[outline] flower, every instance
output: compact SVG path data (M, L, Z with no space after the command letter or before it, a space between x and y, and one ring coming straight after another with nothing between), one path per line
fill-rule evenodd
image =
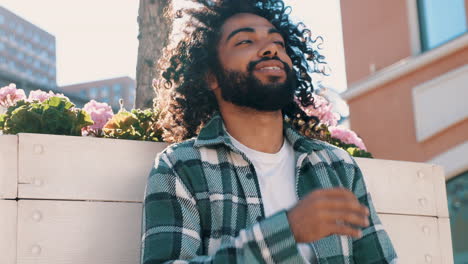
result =
M24 90L20 89L17 89L15 84L10 84L10 85L0 88L0 106L7 108L16 104L17 101L23 100L27 99Z
M69 102L69 98L64 95L59 93L55 93L51 91L48 92L48 93L41 90L34 90L36 91L31 91L29 94L28 101L32 102L35 101L43 102L51 97L59 97L67 99Z
M345 127L340 125L341 126L332 126L328 127L329 132L330 131L332 139L333 138L338 139L347 144L353 144L357 146L359 148L367 151L367 149L362 140L355 132L350 130Z
M333 105L329 103L325 97L313 93L314 104L306 107L303 107L298 98L294 98L296 102L303 111L309 116L313 116L317 117L320 121L320 123L329 126L336 126L340 117L339 113L332 112Z
M90 129L95 131L93 132L99 133L107 122L111 119L114 114L112 108L106 103L101 103L94 100L92 100L86 104L83 109L85 111L90 114L91 117L94 122L94 124L86 128L85 127L85 131Z

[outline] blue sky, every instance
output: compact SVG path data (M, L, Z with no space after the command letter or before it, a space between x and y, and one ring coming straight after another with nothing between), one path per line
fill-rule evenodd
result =
M36 1L24 0L0 0L0 5L56 36L57 58L57 80L58 86L121 76L128 76L135 78L138 43L137 38L138 30L137 17L139 0L83 0L79 1L45 0ZM343 91L346 87L341 28L341 19L338 0L286 0L287 3L293 6L293 16L305 22L313 32L324 37L325 41L322 53L326 56L332 70L332 76L322 80L326 85L334 88L339 91ZM321 6L319 10L315 11L317 6Z

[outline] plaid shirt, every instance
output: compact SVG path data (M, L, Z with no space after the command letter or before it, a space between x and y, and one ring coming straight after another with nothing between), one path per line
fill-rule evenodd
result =
M141 260L143 264L168 263L304 263L291 230L285 209L265 219L262 199L254 167L244 154L233 146L226 132L220 115L215 115L212 119L201 131L198 137L181 143L172 145L158 155L147 182L143 207ZM360 169L350 155L345 151L324 142L305 138L285 124L284 135L294 148L296 164L296 190L299 200L315 189L342 187L351 190L370 211L369 221L371 225L364 229L362 238L356 239L346 236L332 235L311 243L319 264L346 263L396 263L396 255L389 238L382 226L365 186Z

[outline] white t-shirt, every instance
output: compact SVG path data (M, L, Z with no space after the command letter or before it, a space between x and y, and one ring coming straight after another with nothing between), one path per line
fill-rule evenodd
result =
M244 153L253 164L257 175L266 218L282 210L292 208L298 201L295 188L295 161L293 148L286 139L284 141L280 151L274 154L260 152L249 148L238 141L230 135L229 135L234 146ZM298 244L298 248L306 263L316 263L313 260L314 255L312 250L308 244Z

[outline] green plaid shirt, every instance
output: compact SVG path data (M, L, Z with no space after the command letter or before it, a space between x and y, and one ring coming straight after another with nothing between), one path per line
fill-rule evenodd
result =
M158 155L147 182L143 206L141 264L167 263L305 263L299 252L284 210L265 219L262 199L254 166L241 151L235 148L226 132L220 115L215 115L211 121L202 129L198 137L184 142L172 145ZM345 236L332 235L311 244L319 264L346 263L396 263L396 254L389 238L382 226L365 186L360 169L348 153L325 142L305 138L285 124L284 135L294 148L296 164L296 190L299 200L315 189L342 187L351 190L370 211L370 226L364 229L362 238L356 239Z

